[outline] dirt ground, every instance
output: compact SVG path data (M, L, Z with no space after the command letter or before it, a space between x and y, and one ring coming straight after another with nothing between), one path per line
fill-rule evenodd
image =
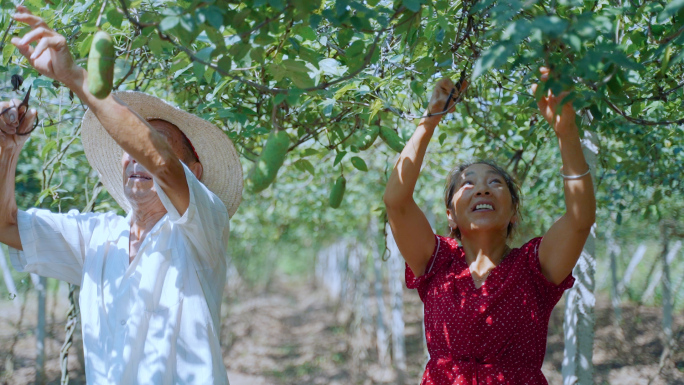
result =
M223 309L222 344L224 348L224 359L232 385L324 384L329 385L397 383L396 373L379 365L371 331L364 331L364 323L356 321L345 308L333 304L321 290L315 290L309 285L289 285L281 284L271 285L270 293L246 294L242 289L240 301L235 295L228 297ZM594 349L595 384L684 384L684 314L676 314L674 328L678 346L660 370L659 366L663 345L660 337L661 323L661 309L626 304L622 310L623 322L620 329L613 325L613 312L606 298L599 297L596 310L597 324ZM36 299L29 295L24 315L9 301L0 301L0 380L2 384L29 384L35 381L35 347ZM425 358L421 325L420 302L415 291L405 290L407 363L406 384L419 384ZM48 297L48 322L46 344L46 374L48 384L60 384L59 352L64 336L66 294ZM560 371L563 355L562 322L562 300L552 315L543 372L551 384L562 384ZM69 356L70 384L84 384L85 380L76 348L72 347Z

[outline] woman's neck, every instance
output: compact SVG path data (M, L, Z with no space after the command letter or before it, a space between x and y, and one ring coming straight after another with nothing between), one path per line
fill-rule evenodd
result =
M466 261L473 271L484 271L499 265L507 253L509 248L506 242L506 237L499 234L479 234L471 235L462 237L461 241L465 254Z

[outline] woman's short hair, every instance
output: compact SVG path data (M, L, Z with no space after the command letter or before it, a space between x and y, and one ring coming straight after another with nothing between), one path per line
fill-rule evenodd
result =
M520 206L521 202L520 195L520 189L515 179L509 175L507 171L492 161L486 160L478 160L463 163L452 169L447 178L445 186L444 199L446 208L454 211L452 200L457 188L457 184L463 173L468 167L477 164L484 164L489 166L497 172L505 181L511 195L514 212L520 217ZM461 234L459 228L451 229L449 236L461 240ZM507 231L507 237L510 237L517 225L513 223L509 223Z

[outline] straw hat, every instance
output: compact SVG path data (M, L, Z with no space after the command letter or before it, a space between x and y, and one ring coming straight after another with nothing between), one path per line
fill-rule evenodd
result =
M140 92L125 91L112 93L146 119L162 119L174 124L186 135L195 148L203 167L203 174L200 180L205 186L219 197L225 205L231 218L240 204L243 186L242 169L237 153L232 142L224 132L214 125L194 115L181 110L156 97ZM126 212L130 211L130 206L124 194L121 161L124 150L111 138L92 111L88 110L83 117L82 126L82 141L86 157L91 165L100 173L102 183L109 193Z

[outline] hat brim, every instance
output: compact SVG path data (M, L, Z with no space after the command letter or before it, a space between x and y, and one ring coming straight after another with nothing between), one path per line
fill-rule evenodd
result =
M241 201L243 186L242 167L236 150L232 142L222 130L207 121L173 106L158 98L141 92L129 91L114 92L113 94L145 119L161 119L174 124L186 135L195 148L203 167L203 173L200 181L210 190L219 197L225 205L231 217L236 211ZM100 173L102 183L109 193L126 212L130 212L130 205L124 194L122 175L122 161L123 150L111 137L101 124L93 112L89 109L83 116L81 137L86 157L91 166Z

